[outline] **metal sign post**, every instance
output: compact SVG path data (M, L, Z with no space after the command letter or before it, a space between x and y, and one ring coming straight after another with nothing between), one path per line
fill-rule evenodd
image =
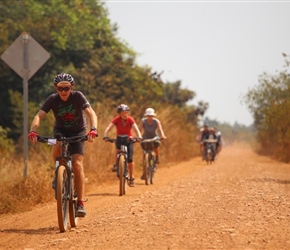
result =
M23 139L24 159L24 174L23 174L25 178L27 177L28 165L28 74L29 70L28 57L28 46L29 38L28 34L23 34L22 36L23 50L23 99L24 103L23 108L23 116L24 114L23 122L24 120L23 129Z
M24 161L24 177L27 178L28 166L28 103L28 81L45 62L49 59L50 55L44 48L40 45L27 33L23 32L11 45L1 56L1 59L9 66L23 79L23 139Z

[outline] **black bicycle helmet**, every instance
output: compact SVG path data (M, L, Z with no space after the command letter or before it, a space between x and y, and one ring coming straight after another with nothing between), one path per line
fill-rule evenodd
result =
M117 109L117 113L119 113L123 111L127 111L128 112L129 111L129 107L127 105L123 104L122 104L118 106Z
M66 81L67 82L71 82L69 83L74 84L74 78L69 74L65 73L61 73L57 75L54 80L54 85L56 85L60 82Z

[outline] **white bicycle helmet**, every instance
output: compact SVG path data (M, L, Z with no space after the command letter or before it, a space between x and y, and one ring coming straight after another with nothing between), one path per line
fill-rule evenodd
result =
M155 112L153 108L147 108L145 112L144 116L156 116Z
M67 82L71 82L69 83L74 84L74 78L69 74L65 73L61 73L57 75L54 80L54 84L55 86L60 82L66 81Z
M122 104L118 106L117 109L117 113L119 113L123 111L129 112L129 108L126 104Z

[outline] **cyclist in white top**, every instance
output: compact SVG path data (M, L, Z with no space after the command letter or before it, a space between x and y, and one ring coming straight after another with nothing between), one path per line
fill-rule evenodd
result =
M144 115L145 117L141 119L139 126L139 130L140 130L142 134L142 130L143 132L142 138L145 139L151 139L157 136L158 136L163 139L166 139L166 137L162 128L161 122L156 117L155 110L152 108L147 108ZM154 150L156 158L155 163L159 163L159 151L158 147L155 149ZM160 135L157 133L160 132ZM144 158L144 153L143 156Z

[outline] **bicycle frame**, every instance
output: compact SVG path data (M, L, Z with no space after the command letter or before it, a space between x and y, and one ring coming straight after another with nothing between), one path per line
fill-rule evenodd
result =
M129 178L128 173L129 173L128 168L128 163L127 154L128 150L126 144L136 142L136 139L131 140L130 141L128 136L124 135L121 135L117 136L117 139L108 138L108 142L114 143L118 142L120 144L120 148L118 153L117 156L117 176L119 179L119 196L122 196L126 194L126 179L128 182Z
M143 171L145 175L145 183L146 185L153 184L154 182L154 174L156 166L155 165L155 154L153 150L149 149L149 150L144 151L144 160Z
M61 145L61 156L56 158L56 165L55 163L56 171L55 169L56 175L56 182L57 180L58 174L58 170L60 166L63 165L67 171L69 183L68 181L68 191L67 196L68 198L71 197L71 188L72 184L71 179L73 173L72 164L72 159L70 155L69 154L68 148L69 144L68 142L62 142ZM55 191L55 196L57 200L57 188ZM61 164L60 163L61 161Z
M127 151L127 146L123 145L121 145L120 150L117 156L117 176L119 179L119 195L121 196L126 194L126 180L128 180L128 170Z
M155 155L154 150L157 146L156 142L158 142L162 139L157 136L151 139L146 139L141 142L141 144L143 151L144 156L143 163L143 172L145 179L145 183L146 185L153 184L154 182L154 175L156 167L155 162Z
M67 230L68 218L72 227L76 227L78 222L78 218L76 214L77 200L77 195L76 190L74 186L74 177L72 165L72 159L68 148L70 143L84 141L88 140L87 136L76 136L67 138L59 136L53 137L48 137L38 136L38 141L52 145L56 145L60 142L61 150L61 156L56 158L55 168L56 166L55 174L56 180L55 197L57 201L57 212L59 228L61 232L65 232Z
M118 163L119 163L121 156L121 154L124 158L126 164L125 165L125 170L128 170L127 162L128 164L127 155L127 146L123 145L121 145L120 149L117 155L117 159ZM120 174L118 171L117 172L118 178ZM118 168L119 164L117 164L117 170Z
M204 157L207 163L207 164L211 164L214 160L215 156L215 147L217 140L215 139L206 139L208 140L204 140L205 145L204 148Z

